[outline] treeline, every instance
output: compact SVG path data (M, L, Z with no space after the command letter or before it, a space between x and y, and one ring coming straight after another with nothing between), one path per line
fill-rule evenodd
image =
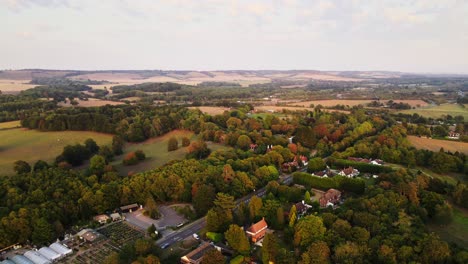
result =
M121 85L112 87L113 94L118 94L127 92L132 91L153 92L159 92L163 93L168 92L173 92L181 89L186 86L184 85L183 85L175 83L165 82L167 83L146 83L130 85Z
M308 188L315 188L320 189L325 191L332 188L357 194L361 194L364 193L365 187L365 183L362 179L356 178L350 178L341 176L337 176L330 178L325 178L313 176L307 173L295 172L293 176L294 183L304 185Z
M327 160L327 164L328 164L333 167L341 168L352 167L359 170L361 172L377 174L380 173L385 173L393 171L394 170L390 167L379 165L375 165L366 163L347 160L341 159L336 159L332 157Z
M91 79L84 80L86 79L71 79L60 77L34 77L30 82L30 84L44 85L53 86L64 86L77 85L75 84L82 85L99 85L108 83L107 81L89 80Z
M420 166L430 168L436 172L440 173L447 172L453 172L468 173L468 160L465 154L458 152L453 153L442 150L438 152L434 152L427 150L413 148L406 137L407 131L402 125L396 125L386 129L376 136L369 137L361 140L341 153L336 152L332 156L339 159L354 156L369 158L379 158L386 162L402 164L409 167Z
M67 130L92 131L116 134L122 137L124 140L132 142L139 142L154 136L161 135L173 130L181 127L181 121L188 117L189 113L189 109L178 107L167 107L133 106L128 105L122 106L107 106L91 108L58 109L52 112L46 114L30 116L25 118L21 121L22 126L32 129L37 129L45 131L62 131Z

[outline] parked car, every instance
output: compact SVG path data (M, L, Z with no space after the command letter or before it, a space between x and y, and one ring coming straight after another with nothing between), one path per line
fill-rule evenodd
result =
M161 245L161 249L164 249L168 247L169 245L169 243L163 243L165 244Z
M194 232L193 237L198 240L199 240L199 236L195 233Z

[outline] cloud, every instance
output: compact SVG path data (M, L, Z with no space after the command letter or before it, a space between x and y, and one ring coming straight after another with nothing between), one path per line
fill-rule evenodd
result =
M35 6L48 7L46 8L55 7L65 7L70 6L70 4L69 0L6 0L6 4L10 9L15 11L19 11L23 9L31 8Z

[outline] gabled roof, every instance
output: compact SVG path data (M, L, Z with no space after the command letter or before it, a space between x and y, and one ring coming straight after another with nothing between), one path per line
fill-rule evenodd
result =
M260 221L250 226L247 231L255 234L256 233L266 228L268 228L268 225L264 218L263 217Z

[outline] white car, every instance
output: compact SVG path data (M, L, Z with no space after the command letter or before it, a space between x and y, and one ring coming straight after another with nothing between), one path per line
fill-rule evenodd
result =
M194 232L193 237L198 240L199 240L199 236L195 233Z

